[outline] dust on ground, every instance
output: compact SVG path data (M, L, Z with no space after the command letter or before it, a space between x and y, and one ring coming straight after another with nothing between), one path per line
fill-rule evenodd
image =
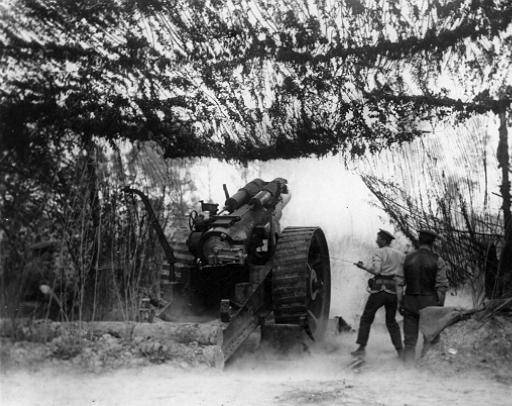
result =
M485 319L475 318L461 321L447 328L441 332L439 341L433 345L420 361L420 366L449 374L459 374L469 370L478 370L481 374L506 384L512 385L512 318L501 315L494 315Z
M313 348L310 352L296 353L284 356L262 349L240 355L223 370L189 368L164 365L159 365L120 370L98 374L63 371L53 368L36 371L16 370L1 375L0 400L3 406L16 405L201 405L215 406L254 405L420 405L448 404L453 405L509 405L512 394L510 386L496 381L476 372L461 372L453 376L415 368L405 368L396 356L383 325L378 324L373 330L367 350L367 364L358 372L346 368L351 358L349 353L354 347L355 335L350 333L340 336L328 346Z

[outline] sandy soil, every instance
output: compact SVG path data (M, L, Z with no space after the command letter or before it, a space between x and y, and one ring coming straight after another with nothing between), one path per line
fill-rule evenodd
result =
M223 370L178 368L165 365L123 370L100 374L81 374L76 372L49 370L32 372L24 371L10 372L1 376L0 401L3 406L16 405L201 405L209 406L250 405L432 405L440 404L459 405L511 405L512 388L474 373L448 377L413 368L406 369L396 357L383 326L375 326L368 349L367 364L358 372L346 368L351 358L348 354L354 347L355 336L351 333L340 337L327 348L312 349L310 353L295 354L284 356L261 349L253 353L241 355Z

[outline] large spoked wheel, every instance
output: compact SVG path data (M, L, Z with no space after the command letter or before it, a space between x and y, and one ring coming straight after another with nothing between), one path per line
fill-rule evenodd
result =
M331 282L329 255L328 248L324 234L319 227L289 227L284 229L278 240L275 256L275 265L272 272L272 294L274 315L276 324L294 324L304 326L308 334L316 340L321 340L325 332L330 308Z

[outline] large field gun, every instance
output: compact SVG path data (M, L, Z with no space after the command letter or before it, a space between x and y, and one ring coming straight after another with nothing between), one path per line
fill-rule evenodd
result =
M184 239L168 242L153 212L148 198L136 189L126 188L125 192L137 193L145 204L171 267L169 279L173 287L170 303L164 313L167 319L184 321L188 317L219 318L224 323L222 348L224 359L228 359L257 326L267 323L300 325L312 339L317 340L324 335L330 307L330 268L328 248L324 234L319 227L288 227L281 231L280 222L283 208L291 201L287 181L281 177L270 182L254 179L230 197L224 185L226 200L221 211L218 205L201 201L201 212L192 211L189 216L189 231Z

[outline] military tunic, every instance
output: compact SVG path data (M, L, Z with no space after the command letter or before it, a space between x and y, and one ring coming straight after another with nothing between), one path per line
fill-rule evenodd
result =
M397 308L396 285L396 279L400 280L403 273L403 268L404 254L397 250L388 246L378 248L372 258L370 271L378 275L373 278L374 283L369 290L371 293L366 303L360 322L357 339L356 343L364 347L367 343L371 327L378 309L384 306L386 314L385 313L386 326L390 335L391 340L396 350L400 351L402 347L400 328L395 318Z
M415 349L418 337L419 319L419 312L422 308L430 306L443 306L438 297L438 292L444 292L448 289L447 266L444 260L436 254L427 246L421 246L418 250L406 256L404 263L404 280L400 283L405 284L405 295L403 300L404 318L404 350L406 359L414 359L415 353Z

